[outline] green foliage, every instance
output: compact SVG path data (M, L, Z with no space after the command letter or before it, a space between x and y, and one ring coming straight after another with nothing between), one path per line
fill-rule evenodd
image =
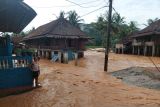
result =
M69 22L73 25L77 27L81 27L80 26L81 23L79 23L83 21L83 19L80 19L80 15L79 17L78 14L74 11L69 11L68 13L68 17L67 18Z
M86 46L87 49L92 48L103 48L103 46L99 46L91 45L90 46Z
M81 27L82 30L86 33L92 38L93 38L92 42L87 45L101 46L102 44L102 39L103 39L100 32L96 29L95 30L94 23L90 23L92 24L83 24Z
M80 28L81 22L84 20L79 18L81 17L77 15L79 14L77 14L76 11L70 11L66 13L63 11L61 11L58 18L66 18L72 25Z
M61 11L58 18L65 18L65 12L63 11Z
M138 30L139 30L137 26L137 23L133 21L131 21L131 22L127 24L124 19L126 18L120 16L120 14L116 13L115 12L112 16L111 31L111 37L110 41L111 47L115 47L113 46L124 37L129 35L129 34ZM107 46L106 45L107 32L108 20L108 14L104 14L104 15L99 16L97 20L98 21L92 24L93 29L97 32L98 35L95 37L100 38L101 38L102 42L101 40L101 45ZM97 42L96 40L95 42Z
M24 49L16 48L15 51L16 54L19 55L23 53L32 53L32 55L35 51L36 50L31 48L29 49Z

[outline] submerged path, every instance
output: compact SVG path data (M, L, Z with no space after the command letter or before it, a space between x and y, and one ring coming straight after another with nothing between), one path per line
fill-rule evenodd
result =
M40 62L41 68L41 72L40 81L43 87L22 94L5 97L0 99L0 107L160 107L160 91L152 90L138 87L134 86L130 86L124 83L120 80L113 77L107 73L103 71L104 53L100 53L92 51L85 51L85 58L80 60L79 61L78 67L74 67L74 61L67 64L52 63L47 60L41 60ZM131 67L135 66L146 67L154 67L150 60L146 57L141 56L125 55L118 55L111 53L109 60L109 72L111 72ZM160 65L160 58L151 58L159 67Z

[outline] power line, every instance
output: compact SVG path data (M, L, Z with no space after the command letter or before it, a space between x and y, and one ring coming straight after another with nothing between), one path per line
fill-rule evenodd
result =
M43 7L33 6L31 7L42 8L49 8L62 7L72 7L78 5L90 4L91 3L97 2L97 0L93 0L95 1L86 2L79 4L77 3L73 5L67 5L57 6L53 6ZM94 6L90 6L88 7L83 7L85 8L96 7ZM69 2L70 1L68 1L68 2ZM73 4L73 3L72 2L72 4ZM66 0L66 1L67 1L67 0Z
M82 4L79 4L75 2L69 0L65 0L67 1L80 7L85 8L97 7L97 5L95 6L90 6L88 7L82 6ZM93 0L92 2L89 2L86 4L93 3ZM84 4L86 3L82 3Z
M107 7L109 6L104 6L102 7L101 7L92 11L81 16L79 17L83 17L87 15L97 11L106 7Z

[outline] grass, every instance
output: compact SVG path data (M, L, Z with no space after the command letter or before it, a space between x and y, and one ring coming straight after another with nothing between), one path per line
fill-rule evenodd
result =
M89 48L103 48L103 46L86 46L87 50Z

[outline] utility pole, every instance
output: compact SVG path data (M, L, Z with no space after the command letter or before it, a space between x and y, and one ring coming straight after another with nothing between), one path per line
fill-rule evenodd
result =
M104 71L108 71L108 58L110 43L111 29L111 23L112 19L111 21L112 13L112 0L109 0L109 8L108 21L107 34L107 42L106 40L107 44L106 42L105 55L104 67Z

